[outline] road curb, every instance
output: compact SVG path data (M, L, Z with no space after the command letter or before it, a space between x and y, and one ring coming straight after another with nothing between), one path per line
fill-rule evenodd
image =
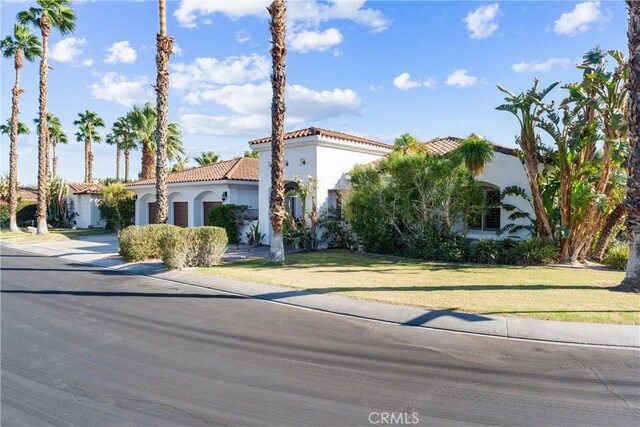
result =
M92 260L80 259L76 256L61 254L54 250L40 246L31 246L3 243L3 247L82 263L130 274L140 275L172 282L280 304L356 318L413 327L502 338L555 343L640 349L640 325L618 325L553 321L490 316L442 310L431 310L356 299L333 295L321 294L257 283L245 282L186 271L167 271L160 262L151 262L127 264L112 258L104 258Z

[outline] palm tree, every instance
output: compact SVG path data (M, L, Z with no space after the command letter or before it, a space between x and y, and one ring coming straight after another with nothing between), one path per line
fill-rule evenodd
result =
M477 135L473 134L466 139L462 140L460 145L456 151L460 154L465 164L469 170L474 176L478 176L483 172L486 165L492 160L493 154L493 147L489 141Z
M49 120L48 132L51 143L52 151L52 174L54 177L57 176L57 161L58 163L57 148L58 144L68 144L68 139L67 135L63 131L59 119L55 116L51 114L48 114Z
M8 36L0 42L0 49L5 58L14 57L15 79L14 86L12 90L12 114L10 120L10 161L9 184L9 227L10 231L19 231L16 220L17 200L17 138L20 133L19 112L19 98L23 90L19 87L20 77L20 73L24 63L24 58L31 62L42 53L39 40L25 26L15 25L13 36Z
M166 35L166 25L165 0L159 0L159 24L160 30L157 36L157 48L156 61L157 71L156 90L157 116L156 139L156 200L157 204L156 217L156 223L166 223L168 215L167 167L168 107L169 85L169 77L168 68L169 58L172 53L172 47L174 39Z
M42 37L42 52L40 66L39 99L39 117L40 121L39 128L38 161L38 192L36 216L37 220L37 234L48 234L47 223L47 207L46 198L47 164L46 160L48 148L46 121L48 85L48 71L47 58L48 40L52 28L57 28L63 35L73 31L76 23L75 13L70 6L70 0L37 0L38 7L32 7L25 11L19 12L17 16L19 23L24 25L29 24L40 29Z
M258 154L256 151L250 150L248 150L243 153L243 157L248 158L258 158Z
M129 181L130 169L130 151L138 148L133 133L133 127L130 112L126 115L118 118L114 123L112 127L112 133L117 142L116 162L117 162L116 174L119 180L120 162L121 153L124 153L125 167L125 174L124 178L125 182Z
M419 140L409 133L405 133L399 137L394 140L394 151L402 151L403 154L416 153L424 151L423 144L421 144Z
M634 0L626 0L629 11L628 34L629 59L631 68L628 84L629 95L628 99L629 129L629 153L627 161L628 171L626 207L627 211L626 225L631 238L629 255L625 277L621 285L624 290L640 292L640 128L640 104L639 100L640 94L640 3Z
M120 181L120 173L121 153L119 136L114 133L108 133L105 138L105 143L109 145L116 145L116 181Z
M183 157L179 155L175 158L176 162L172 167L171 170L172 173L181 171L186 170L191 159L188 157Z
M285 213L284 180L284 130L286 73L285 69L286 49L285 45L286 25L285 21L286 11L286 4L284 0L274 0L268 8L270 19L269 25L272 38L271 42L272 70L271 78L272 88L272 97L271 110L272 128L271 149L272 153L270 206L272 231L269 260L271 262L283 262L285 258L283 239L283 225Z
M219 162L220 160L220 156L212 151L203 151L200 156L194 158L194 160L198 165L202 166Z
M79 127L79 132L76 133L77 141L85 143L85 175L84 182L93 182L92 172L93 162L92 146L93 142L101 142L101 137L96 129L99 127L104 127L104 122L95 112L87 110L83 113L78 113L79 119L74 121L73 124Z
M155 136L156 132L157 120L156 110L149 102L141 109L135 106L130 113L132 132L135 139L139 144L142 149L142 166L141 179L147 179L154 178L156 171L156 165L154 161L154 156L156 152ZM169 123L167 127L167 131L166 152L168 160L173 160L177 155L186 153L185 152L182 142L180 127L177 123Z

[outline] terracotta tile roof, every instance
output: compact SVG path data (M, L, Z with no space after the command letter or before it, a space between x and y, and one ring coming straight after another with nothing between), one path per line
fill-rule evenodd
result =
M442 138L436 138L426 142L425 143L430 153L440 155L445 155L459 147L461 138L453 137L446 137ZM504 154L516 156L516 150L513 148L507 147L492 143L495 152L499 152Z
M234 159L220 162L203 166L187 169L183 171L168 174L167 179L167 183L181 183L211 181L228 180L255 181L259 181L258 166L258 159L241 157ZM154 185L156 181L152 178L137 181L129 183L125 186L130 187L148 185Z
M307 128L284 133L284 140L287 140L315 135L317 135L329 138L352 142L384 148L393 149L391 145L386 144L361 137L340 132L314 127ZM249 141L249 145L254 145L266 143L271 143L271 136L266 137Z
M24 186L18 186L18 200L25 202L31 202L29 201L36 202L37 200L37 188L28 187ZM0 201L4 202L8 201L8 197L0 196Z
M101 194L103 187L103 183L97 183L73 182L68 183L72 193L77 195L80 194Z

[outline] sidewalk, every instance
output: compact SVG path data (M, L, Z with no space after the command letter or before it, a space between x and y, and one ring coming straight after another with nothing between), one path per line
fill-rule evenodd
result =
M167 271L160 262L124 263L117 255L117 241L114 235L99 235L75 240L27 244L2 243L3 247L90 264L134 274L144 275L181 284L206 288L247 297L265 300L287 305L330 313L408 326L493 336L497 337L577 344L640 348L640 325L615 325L565 322L497 317L446 311L430 310L365 301L330 295L324 295L254 283L243 282L182 271Z

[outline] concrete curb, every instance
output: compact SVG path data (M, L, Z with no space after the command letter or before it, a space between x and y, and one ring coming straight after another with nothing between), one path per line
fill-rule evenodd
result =
M38 245L23 245L2 243L3 247L39 254L92 265L126 273L151 277L185 285L199 287L230 294L340 315L407 326L505 338L571 344L634 348L640 348L640 325L617 325L552 321L498 317L438 310L430 310L355 299L332 295L320 294L262 284L245 282L183 271L167 271L160 262L132 263L128 264L112 257L91 258L91 254L65 253Z

